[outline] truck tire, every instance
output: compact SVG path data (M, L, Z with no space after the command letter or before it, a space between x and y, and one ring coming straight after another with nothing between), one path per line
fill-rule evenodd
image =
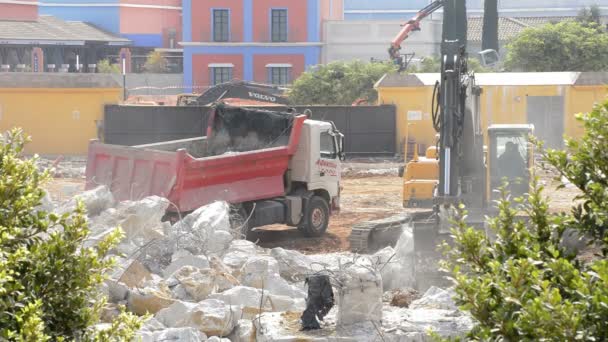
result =
M319 237L323 235L327 229L329 224L329 205L324 198L317 196L313 196L310 200L306 209L304 225L299 228L307 237Z

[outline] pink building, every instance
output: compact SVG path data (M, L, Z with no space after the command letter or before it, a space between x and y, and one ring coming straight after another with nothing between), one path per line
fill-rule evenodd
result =
M183 0L183 27L184 73L185 85L196 89L236 79L284 85L289 84L308 68L319 63L322 44L321 37L323 20L343 18L343 0Z

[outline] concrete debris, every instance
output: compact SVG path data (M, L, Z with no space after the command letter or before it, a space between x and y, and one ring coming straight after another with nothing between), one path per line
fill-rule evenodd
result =
M421 298L413 302L410 306L411 309L430 309L453 310L458 310L453 298L456 293L451 290L446 290L433 286L429 288Z
M215 283L215 272L210 269L201 269L190 266L184 266L174 273L171 277L176 279L181 286L192 299L197 302L204 300L211 294L217 292L217 287Z
M171 292L166 288L145 288L143 289L137 289L129 292L127 298L127 308L132 312L139 315L144 315L148 313L154 314L161 310L170 306L176 302L172 297Z
M202 255L197 256L193 255L187 250L181 250L172 255L172 263L162 272L167 278L184 266L189 266L196 267L201 269L205 269L210 268L209 260L206 256Z
M157 313L156 317L160 322L169 327L191 327L195 328L209 336L228 336L233 330L241 314L238 308L228 306L222 301L215 299L207 299L198 303L190 303L178 301L167 308Z
M86 158L82 157L68 157L64 156L53 159L40 157L37 162L37 166L40 171L49 170L52 177L57 178L62 178L81 179L85 177L86 165Z
M223 264L237 271L237 276L239 271L247 261L250 258L257 255L258 252L255 243L245 240L235 240L230 243L222 260Z
M137 260L129 260L129 264L124 270L122 274L118 280L118 282L122 283L131 288L141 287L147 280L152 280L152 274L148 270L142 263Z
M424 342L433 340L428 334L431 329L443 337L449 338L463 337L473 326L473 320L459 311L437 310L415 310L385 306L382 310L382 322L366 321L348 325L337 325L337 311L333 309L321 324L322 329L313 331L300 331L300 316L299 312L263 313L253 321L255 333L255 341L261 342L280 341L312 341L316 342L343 341L376 341L399 342Z
M150 332L166 330L167 328L166 326L156 319L156 318L152 317L146 321L141 329L141 331L146 331Z
M304 310L304 301L301 299L299 300L284 296L274 295L260 289L243 286L238 286L221 293L210 295L210 298L220 300L228 305L240 308L244 319L254 319L260 312L272 312L293 311Z
M104 307L102 308L100 316L100 321L104 323L110 323L116 318L120 315L120 309L118 305L113 303L106 303Z
M262 289L272 294L297 298L304 298L305 294L304 290L288 283L288 282L279 275L279 266L277 260L268 256L253 256L248 259L240 270L240 280L242 285Z
M343 326L367 321L378 322L382 321L382 298L383 294L382 285L382 277L378 271L362 263L355 263L345 269L338 279L341 285L338 289L338 325Z
M311 266L312 260L305 255L298 252L281 248L275 248L271 250L271 256L277 260L279 265L280 275L284 278L291 281L302 281L309 275L312 273Z
M412 229L409 225L404 227L403 231L394 249L390 247L382 249L372 256L372 260L381 271L384 291L388 291L401 288L414 286L414 246Z
M171 328L163 330L150 332L151 331L143 331L139 332L138 336L141 342L163 342L168 341L193 342L197 342L210 341L205 334L194 328L188 327L184 327L182 328Z
M226 338L222 338L215 336L213 336L206 341L209 342L231 342L231 340Z
M57 211L60 214L71 212L76 209L78 201L81 201L87 210L87 214L90 218L96 216L115 205L115 200L109 188L105 186L100 186L92 190L86 191L76 196L58 208Z
M178 249L185 249L196 255L203 254L221 254L227 247L229 243L226 233L215 233L222 230L230 235L229 206L226 202L215 202L198 209L174 225L171 231L171 238L176 244Z
M108 300L112 303L118 303L122 301L126 300L129 290L129 288L124 284L114 280L108 278L104 284L107 288Z
M252 321L247 319L242 319L238 321L238 322L233 333L229 336L229 340L233 342L249 342L256 341L254 326Z

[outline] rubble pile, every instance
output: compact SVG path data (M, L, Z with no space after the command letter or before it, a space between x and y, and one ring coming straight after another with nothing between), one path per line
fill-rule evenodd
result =
M459 336L472 327L471 319L456 309L449 291L433 288L406 308L394 307L382 301L386 291L406 287L412 280L406 270L410 267L406 260L411 250L411 235L406 232L395 248L383 250L372 256L362 256L348 253L308 256L282 248L264 249L251 242L238 239L230 224L229 207L225 202L217 202L196 210L172 225L161 220L171 204L166 199L152 196L141 200L116 203L109 189L102 187L78 195L88 210L91 237L84 246L92 246L116 227L121 227L126 235L113 252L119 261L102 288L109 302L101 317L108 322L119 313L120 304L138 315L153 314L138 334L143 342L175 340L188 342L203 341L296 341L373 340L379 338L386 341L423 341L430 328L446 336ZM306 278L315 274L328 274L337 295L337 303L321 324L321 330L301 331L300 317L306 306ZM76 199L56 206L52 202L44 204L57 212L67 212L75 207Z
M50 158L40 157L37 163L38 169L41 171L50 170L51 175L55 178L59 178L80 179L85 178L86 163L87 161L86 157L62 157Z

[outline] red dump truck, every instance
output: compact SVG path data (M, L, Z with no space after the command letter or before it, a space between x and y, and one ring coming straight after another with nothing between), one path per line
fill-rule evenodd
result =
M131 147L105 144L95 141L90 142L86 172L86 188L91 189L101 185L108 186L117 200L136 200L155 195L167 198L174 204L169 211L187 213L212 202L220 200L227 201L242 220L243 234L248 237L254 228L274 224L285 224L299 229L308 236L321 236L327 228L331 214L339 210L341 163L344 157L343 146L344 137L331 122L310 120L304 115L294 113L232 107L219 104L213 107L208 122L206 137L164 142Z

